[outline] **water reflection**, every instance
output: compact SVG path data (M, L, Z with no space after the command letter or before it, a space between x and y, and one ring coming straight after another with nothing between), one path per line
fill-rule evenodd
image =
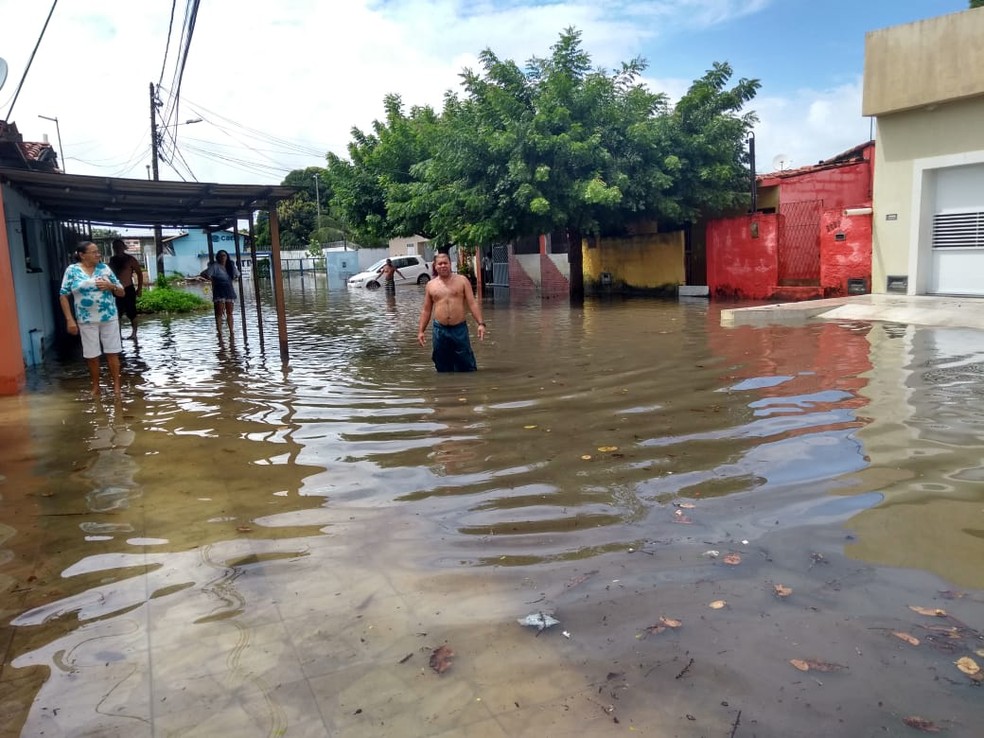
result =
M2 681L30 672L24 694L42 693L37 705L53 704L79 675L106 663L134 701L118 700L136 724L149 725L149 661L133 655L134 645L153 637L176 638L189 626L198 639L240 637L243 648L216 651L235 661L266 627L293 631L306 618L387 601L388 612L455 612L439 582L447 573L515 571L543 577L562 563L602 560L612 552L749 540L807 526L848 527L847 554L869 561L934 571L964 586L980 587L984 537L972 521L981 505L984 339L979 333L865 324L816 324L721 330L715 306L699 302L598 301L573 310L561 303L489 304L485 309L490 334L475 347L480 372L439 376L415 340L421 290L329 293L317 274L292 278L287 294L291 365L283 371L276 345L264 347L263 336L277 336L276 318L268 308L257 325L251 285L242 336L216 336L212 315L144 320L138 345L126 348L124 401L116 405L76 401L87 379L73 367L32 380L36 392L3 402L3 501L11 510L0 528L0 584L5 585L8 647ZM33 729L46 723L22 701L18 721ZM343 653L359 654L356 644L325 635ZM324 648L302 627L304 648ZM206 668L188 655L182 665L196 673ZM412 633L422 628L399 621L391 628ZM80 712L101 698L79 695ZM238 670L242 683L266 689Z

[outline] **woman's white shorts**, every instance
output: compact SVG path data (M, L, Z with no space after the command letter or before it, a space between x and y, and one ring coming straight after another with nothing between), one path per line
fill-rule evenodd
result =
M98 358L102 353L111 354L117 354L122 352L122 344L118 318L110 321L87 323L78 323L79 333L82 341L83 357L87 359Z

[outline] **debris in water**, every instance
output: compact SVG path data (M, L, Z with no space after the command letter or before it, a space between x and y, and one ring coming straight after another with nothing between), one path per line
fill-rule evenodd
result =
M785 598L792 594L793 590L792 589L781 584L774 584L774 591L775 595L779 598Z
M442 674L450 668L452 664L452 659L455 655L453 651L448 645L444 644L435 649L430 658L429 664L438 674Z
M908 633L900 631L893 631L892 635L906 642L913 646L918 646L920 643L919 639L912 635Z
M930 733L936 733L940 732L940 728L933 723L933 722L918 716L911 716L903 718L903 723L912 728Z
M823 672L833 672L842 670L847 668L846 666L834 663L811 660L791 659L789 663L799 670L803 672L813 670Z
M938 608L930 608L919 606L910 605L909 609L921 615L932 617L947 617L947 614L945 610Z
M554 618L551 613L547 613L540 611L531 613L517 621L521 625L529 627L536 627L538 632L558 624L560 621Z
M960 671L970 676L976 675L981 671L980 666L972 659L968 657L962 657L955 662L955 664Z

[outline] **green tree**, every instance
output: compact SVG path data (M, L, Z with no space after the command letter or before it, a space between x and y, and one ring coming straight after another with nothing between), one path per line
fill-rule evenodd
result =
M365 245L387 241L391 237L416 233L431 237L436 236L429 222L429 214L419 208L404 207L414 199L418 177L413 168L430 158L440 134L440 120L430 107L413 107L405 114L401 98L397 95L387 95L384 101L385 118L373 122L371 133L353 127L348 161L329 153L326 177L332 192L331 213L335 221L343 225Z
M113 240L121 238L120 232L114 229L104 228L93 228L91 232L91 237L93 242L107 246L111 244Z
M969 8L975 8L984 7L984 0L970 0Z
M451 243L467 248L548 232L566 231L570 245L572 299L582 296L581 236L623 230L633 221L652 220L676 224L733 207L744 198L748 172L743 145L755 115L741 112L758 90L758 81L743 79L729 89L732 71L729 65L717 62L672 109L665 95L649 91L639 80L646 62L636 58L613 72L593 68L578 31L570 27L561 33L548 58L532 58L524 69L487 49L480 54L480 71L463 70L461 96L448 91L439 117L430 108L414 108L406 115L398 95L385 98L386 118L374 122L371 134L354 128L347 161L329 154L327 175L332 188L332 208L361 235L378 239L418 232L440 244Z
M678 225L694 221L702 214L722 213L747 204L749 197L749 165L746 145L747 137L757 119L753 112L741 113L744 106L753 99L761 84L756 80L742 79L732 87L727 86L734 72L727 63L715 63L704 76L694 82L669 115L661 120L661 139L659 146L664 155L664 165L671 174L673 182L662 215L668 222Z

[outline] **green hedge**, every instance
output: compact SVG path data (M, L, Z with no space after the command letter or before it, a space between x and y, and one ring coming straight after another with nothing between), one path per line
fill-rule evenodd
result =
M167 286L158 286L152 289L142 291L137 300L137 308L139 313L187 313L201 311L209 309L212 304L197 295Z

